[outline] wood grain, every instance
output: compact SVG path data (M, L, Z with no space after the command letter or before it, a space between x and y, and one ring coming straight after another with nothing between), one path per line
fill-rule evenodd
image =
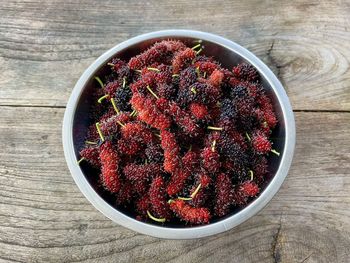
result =
M350 162L350 113L296 113L298 139L294 161L290 173L278 194L260 213L235 229L212 237L195 240L176 241L159 239L141 235L117 225L105 217L92 207L79 191L72 179L66 166L61 145L61 125L64 109L25 107L19 108L2 106L0 117L0 205L0 258L5 261L36 262L62 262L73 261L96 262L344 262L349 262L350 232L350 180L349 176Z
M350 50L348 46L350 42L349 23L350 1L231 1L227 0L213 1L154 1L98 1L94 0L80 1L48 0L50 1L9 0L0 2L0 105L65 106L70 93L75 83L86 67L105 51L120 42L138 34L156 30L172 28L188 28L217 33L235 41L252 51L272 68L284 85L295 110L304 110L350 111L350 77L349 64Z

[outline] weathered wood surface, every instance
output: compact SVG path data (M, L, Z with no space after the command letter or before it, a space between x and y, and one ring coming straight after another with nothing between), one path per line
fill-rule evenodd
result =
M1 107L0 124L0 214L0 258L5 260L45 262L49 261L128 262L349 262L350 232L350 180L349 176L350 164L350 113L296 113L298 142L295 157L290 174L278 194L264 210L240 226L228 232L207 238L183 241L163 240L138 234L115 224L92 207L79 191L72 179L66 166L62 151L60 125L63 115L64 109L59 109L24 107Z
M41 262L74 261L97 262L350 262L350 176L350 73L349 67L350 48L350 1L344 1L169 1L68 1L60 0L38 1L8 0L0 3L0 261ZM119 42L142 33L169 28L188 28L212 32L225 36L250 49L273 69L284 85L296 111L297 133L297 148L291 171L279 193L259 214L233 230L213 237L184 241L162 240L138 234L115 224L92 207L76 187L65 164L61 142L61 124L66 103L73 86L85 68L102 53Z
M217 33L235 41L252 51L272 68L285 85L295 110L350 110L350 73L349 66L350 48L350 1L231 1L188 1L183 0L171 1L98 1L94 0L74 1L55 0L45 1L26 1L9 0L0 2L0 105L36 105L65 106L72 88L79 77L86 67L107 49L122 41L139 34L156 30L174 28L188 28Z

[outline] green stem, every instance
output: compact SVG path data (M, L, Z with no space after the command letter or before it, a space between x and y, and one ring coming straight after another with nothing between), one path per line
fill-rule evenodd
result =
M96 125L96 128L99 135L103 143L105 140L103 134L101 130L99 122L98 122L94 125Z
M278 156L280 156L280 153L278 152L274 149L273 149L270 151Z
M252 170L249 170L250 178L250 179L252 182L254 178L254 174Z
M220 127L208 126L207 126L207 129L212 130L221 131L224 129Z
M101 103L103 102L101 101L109 97L109 95L107 94L103 96L98 99L98 103L102 104Z
M95 142L86 140L85 143L91 145L96 145L99 143Z
M148 217L157 222L161 222L162 223L166 221L166 219L164 218L158 218L154 217L147 209L147 213Z
M193 199L192 197L177 197L177 199L184 200L185 201L189 201Z
M212 152L215 152L216 140L214 140L211 147Z
M125 88L126 84L126 76L125 78L124 76L123 81L122 87Z
M191 198L194 198L197 194L199 191L201 187L201 185L200 183L192 194L191 193Z
M250 140L251 142L251 139L247 132L245 134L249 142Z
M125 124L121 123L123 122L117 121L116 121L120 126L125 127Z
M201 46L200 42L199 44L198 44L193 47L192 46L192 50L194 50Z
M160 72L160 70L156 68L151 67L147 67L148 70L153 71Z
M104 86L104 85L101 79L97 76L94 77L96 81L100 84L101 88L105 87Z
M146 87L151 94L157 99L159 99L159 98L153 91L149 86L148 84L147 87Z
M77 161L78 166L83 160L84 162L85 158L83 157L81 159Z
M114 109L118 116L120 113L119 109L118 109L116 104L114 98L110 98L112 99L110 100Z

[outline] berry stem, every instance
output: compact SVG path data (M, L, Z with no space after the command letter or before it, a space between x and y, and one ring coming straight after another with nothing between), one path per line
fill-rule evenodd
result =
M156 68L151 67L147 67L148 70L153 71L160 72L160 70Z
M246 132L245 134L249 142L250 140L251 142L251 139L248 133Z
M149 86L148 84L147 87L146 87L151 94L157 99L159 99L159 98Z
M97 76L94 77L96 81L100 84L101 88L105 87L104 86L104 85L101 79Z
M166 202L169 204L170 204L175 200L170 199Z
M131 118L132 117L138 113L136 112L138 111L134 110L130 113Z
M206 73L205 71L203 77L206 78L207 71Z
M177 77L181 75L178 74L173 74L172 77Z
M193 199L192 197L178 197L178 199L186 201L189 201Z
M196 67L195 71L197 75L197 78L201 77L200 76L200 72L199 67Z
M191 91L192 93L196 94L197 92L195 88L193 87L192 86Z
M191 193L191 198L194 198L197 194L199 191L201 187L201 185L200 183L192 194Z
M221 131L224 129L220 127L208 126L207 126L207 129L212 130Z
M198 55L203 49L202 48L200 49L197 51L196 50L196 55Z
M140 70L133 70L139 73L142 73L142 71Z
M200 42L199 44L196 45L191 48L193 50L194 50L201 46Z
M103 102L101 101L105 99L108 98L109 95L107 94L103 96L98 99L98 103L102 104L101 103Z
M192 42L197 43L202 43L203 40L201 39L197 39L199 40L195 40Z
M126 77L123 77L123 81L122 86L124 89L126 85Z
M91 145L96 145L99 143L95 142L86 140L85 143Z
M118 109L116 104L114 98L110 98L112 99L110 100L114 109L118 116L120 113L119 109Z
M280 156L280 153L278 152L274 149L273 149L270 151L278 156Z
M120 126L125 127L125 126L122 122L118 121L116 121Z
M249 170L250 178L250 179L252 182L254 178L254 174L252 170Z
M147 214L149 218L157 222L161 222L162 223L166 221L166 219L164 218L158 218L154 217L147 209Z
M96 124L96 128L99 135L103 143L105 141L104 137L100 128L100 125L98 121Z
M216 140L214 140L211 147L212 152L215 152Z
M83 157L81 159L77 161L78 166L83 160L84 162L85 158Z
M108 66L110 66L114 67L115 65L112 63L107 63Z

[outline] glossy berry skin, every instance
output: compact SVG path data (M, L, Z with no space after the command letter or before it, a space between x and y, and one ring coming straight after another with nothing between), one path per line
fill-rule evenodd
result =
M120 190L121 184L118 172L119 163L120 159L111 141L106 141L100 146L99 159L100 157L101 167L101 179L103 184L106 189L112 193L116 193Z
M187 204L182 200L176 199L178 200L173 200L170 204L170 209L182 220L191 224L205 224L209 223L211 217L210 212L207 208L196 208L191 206Z

